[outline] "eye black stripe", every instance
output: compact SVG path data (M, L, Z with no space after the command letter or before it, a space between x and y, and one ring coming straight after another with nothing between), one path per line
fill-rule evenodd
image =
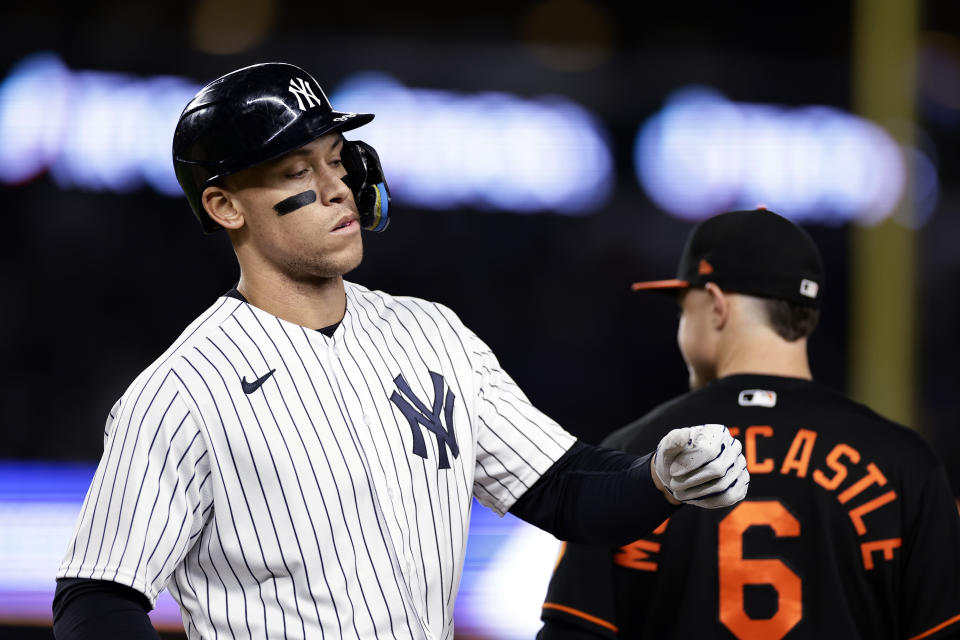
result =
M311 204L317 200L317 193L312 190L308 190L289 197L277 203L274 208L279 216L285 215L305 206Z

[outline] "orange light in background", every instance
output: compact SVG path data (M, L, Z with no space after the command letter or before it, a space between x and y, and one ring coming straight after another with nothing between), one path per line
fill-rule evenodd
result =
M237 54L251 49L266 39L275 24L277 11L276 0L201 0L196 5L190 17L188 28L190 44L201 52L220 55Z
M523 27L523 39L533 55L545 66L561 71L574 72L589 70L603 63L612 55L615 30L612 20L603 8L587 0L546 0L533 7L525 19Z

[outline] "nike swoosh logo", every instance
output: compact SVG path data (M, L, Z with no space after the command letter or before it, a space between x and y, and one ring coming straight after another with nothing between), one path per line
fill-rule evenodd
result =
M247 382L245 375L241 382L243 391L249 395L258 389L276 370L272 368L269 372L252 382Z

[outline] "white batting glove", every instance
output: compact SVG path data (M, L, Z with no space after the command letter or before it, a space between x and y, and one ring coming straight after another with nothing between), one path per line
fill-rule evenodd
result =
M660 442L654 455L654 471L666 490L678 501L706 508L720 508L734 505L745 497L750 480L740 442L733 438L725 426L717 424L708 424L671 430Z

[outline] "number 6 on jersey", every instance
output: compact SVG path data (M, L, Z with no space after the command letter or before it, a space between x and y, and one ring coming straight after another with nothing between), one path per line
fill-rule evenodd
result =
M721 622L735 635L742 640L757 638L776 640L784 637L802 618L802 581L781 559L751 559L743 557L743 534L752 527L769 527L777 537L795 537L800 535L800 523L778 500L765 501L745 501L735 508L718 524L719 615ZM771 585L778 593L778 609L772 617L764 619L751 618L744 608L744 589L745 585Z

